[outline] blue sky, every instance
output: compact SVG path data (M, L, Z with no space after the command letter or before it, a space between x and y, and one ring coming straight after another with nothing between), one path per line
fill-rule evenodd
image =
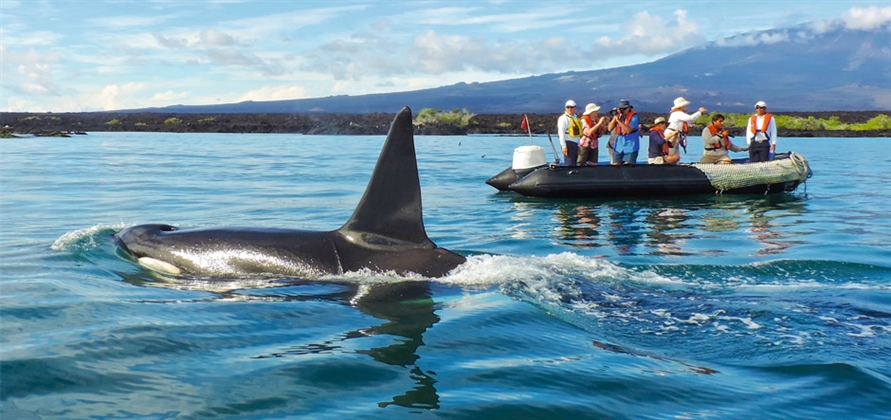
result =
M0 111L77 112L188 104L213 104L406 91L465 82L484 82L575 70L590 70L647 62L701 43L747 32L811 23L817 28L829 25L870 28L891 22L890 1L757 0L737 1L536 1L482 0L416 1L186 0L0 0Z

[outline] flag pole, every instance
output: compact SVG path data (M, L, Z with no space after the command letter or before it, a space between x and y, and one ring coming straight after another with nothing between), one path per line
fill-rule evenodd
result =
M528 120L528 117L525 113L524 115L524 119L528 135L529 135L530 141L530 145L534 144L533 143L533 137L531 131L531 127Z

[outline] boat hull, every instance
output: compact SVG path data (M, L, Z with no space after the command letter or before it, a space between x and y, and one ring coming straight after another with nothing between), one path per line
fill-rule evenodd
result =
M499 190L515 192L526 196L556 198L650 197L711 194L773 194L793 191L812 174L807 162L798 155L784 154L775 161L751 164L717 165L707 164L657 165L642 165L620 166L604 165L577 167L549 166L537 168L526 174L515 172L509 167L486 182ZM798 156L790 160L791 155Z

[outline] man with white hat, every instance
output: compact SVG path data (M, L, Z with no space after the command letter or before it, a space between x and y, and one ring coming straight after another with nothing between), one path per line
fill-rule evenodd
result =
M670 151L670 155L675 159L679 160L680 156L676 146L681 145L686 152L686 138L689 133L689 127L703 114L707 112L706 108L700 107L694 114L686 114L687 106L691 103L683 97L679 97L675 99L669 116L667 133L678 132L678 140Z
M768 161L771 155L775 154L776 142L776 124L770 113L767 113L767 104L763 101L758 101L755 105L756 113L752 115L747 124L746 133L746 138L749 150L750 162L761 162Z
M582 126L580 120L576 117L575 113L577 106L573 100L568 100L565 104L565 113L559 117L557 123L557 131L562 150L564 157L564 166L576 166L578 154L579 143L582 133Z

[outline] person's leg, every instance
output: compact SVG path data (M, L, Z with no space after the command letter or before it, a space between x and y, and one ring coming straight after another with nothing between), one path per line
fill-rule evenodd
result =
M566 166L576 166L577 161L578 157L579 147L577 143L567 141L568 162Z
M578 155L577 160L577 165L580 166L584 166L588 156L590 152L590 148L586 146L580 146Z
M613 153L613 161L611 164L615 166L621 165L623 164L625 155L621 152L615 151Z
M589 164L593 166L597 164L599 158L598 153L599 155L599 148L594 147L596 148L591 148L589 151L588 160Z

